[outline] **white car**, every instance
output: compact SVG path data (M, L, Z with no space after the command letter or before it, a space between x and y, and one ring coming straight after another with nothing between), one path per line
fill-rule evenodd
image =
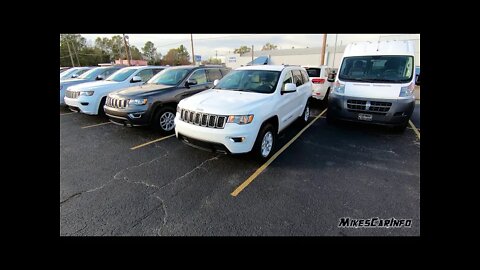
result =
M297 66L260 65L241 67L229 73L219 81L215 81L215 87L185 99L178 104L175 122L175 133L177 138L190 146L211 151L234 154L252 152L262 160L268 159L273 153L277 134L300 117L305 123L309 120L310 111L308 103L312 90L312 85L304 68Z
M333 70L330 66L304 66L307 72L312 83L312 98L313 98L327 102L330 89L331 83L328 79L329 74L331 74Z
M103 114L104 112L103 106L104 106L107 95L114 91L129 87L143 84L157 73L165 68L161 66L133 66L121 69L117 71L104 80L79 84L67 88L64 99L65 103L71 110L87 114L94 115Z

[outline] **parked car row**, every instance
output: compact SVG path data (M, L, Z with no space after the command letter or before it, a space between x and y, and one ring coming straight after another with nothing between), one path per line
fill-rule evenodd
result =
M347 45L337 76L334 69L324 66L319 67L282 65L257 65L241 67L231 71L223 66L184 66L168 67L158 66L126 67L118 70L104 80L99 76L108 68L97 68L79 79L86 80L66 88L64 102L71 110L93 115L105 113L113 123L128 126L150 125L164 133L175 133L176 137L186 144L199 149L232 154L252 152L262 161L272 156L278 134L297 120L307 124L310 116L310 98L328 100L327 120L331 123L337 120L359 121L394 126L404 130L413 111L415 100L413 93L415 74L413 44L408 41L376 43L365 42Z

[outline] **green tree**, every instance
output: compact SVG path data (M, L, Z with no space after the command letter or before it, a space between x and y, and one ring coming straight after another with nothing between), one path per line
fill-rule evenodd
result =
M208 60L205 60L201 62L202 64L207 65L218 65L222 64L221 60L219 59L210 57Z
M130 47L130 51L132 58L132 60L143 60L143 56L139 49L135 46L130 46L129 49Z
M182 45L181 44L179 48L170 49L167 53L163 58L162 64L165 65L169 65L174 66L179 65L183 65L192 64L189 60L190 57L188 52L184 46Z
M263 44L262 51L269 50L275 50L277 49L277 45L272 44L270 43L266 43L264 46Z
M241 46L241 47L234 50L234 54L242 54L249 53L251 50L251 48L246 46Z
M150 41L147 41L142 49L145 59L148 60L148 64L154 64L154 63L157 59L156 60L157 54L156 49L154 45L155 44Z
M86 39L80 35L76 34L61 34L60 37L60 66L72 66L70 55L71 52L75 66L84 66L85 64L81 62L80 56L79 54L83 49L87 47L86 44ZM70 53L68 48L68 47L70 47Z

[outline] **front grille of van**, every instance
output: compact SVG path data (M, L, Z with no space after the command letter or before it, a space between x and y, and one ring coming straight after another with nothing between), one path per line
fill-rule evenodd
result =
M192 111L181 109L180 116L180 120L194 125L212 128L217 128L221 129L224 128L225 124L226 124L227 116L211 114Z
M347 108L349 111L366 112L376 114L380 114L384 115L390 110L392 103L388 102L373 101L363 100L353 100L349 99L348 101L347 99Z

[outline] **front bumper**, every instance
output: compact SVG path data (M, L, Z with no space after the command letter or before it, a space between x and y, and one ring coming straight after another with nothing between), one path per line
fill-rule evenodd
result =
M70 107L70 109L86 114L95 115L99 114L98 113L98 108L96 100L93 96L80 96L77 98L73 99L65 96L64 99L66 105Z
M328 101L328 114L337 119L351 121L368 123L391 126L394 126L406 124L412 115L415 105L415 99L413 96L409 98L387 99L363 98L354 97L335 94L331 92ZM375 101L380 102L388 102L392 104L389 110L383 113L366 110L355 110L347 108L347 100ZM372 120L370 121L359 120L359 113L372 115Z
M129 107L121 109L122 108L115 108L107 106L104 106L105 113L109 118L112 122L123 125L132 126L145 126L151 124L151 111L147 106Z
M177 113L175 120L175 133L177 138L191 146L205 150L209 150L219 152L224 152L233 154L246 153L251 151L255 142L259 130L259 126L253 122L247 125L240 125L232 123L227 123L223 129L219 129L199 126L184 122L179 119L179 114ZM242 142L234 142L232 138L243 138L244 138ZM185 136L188 141L185 141Z

